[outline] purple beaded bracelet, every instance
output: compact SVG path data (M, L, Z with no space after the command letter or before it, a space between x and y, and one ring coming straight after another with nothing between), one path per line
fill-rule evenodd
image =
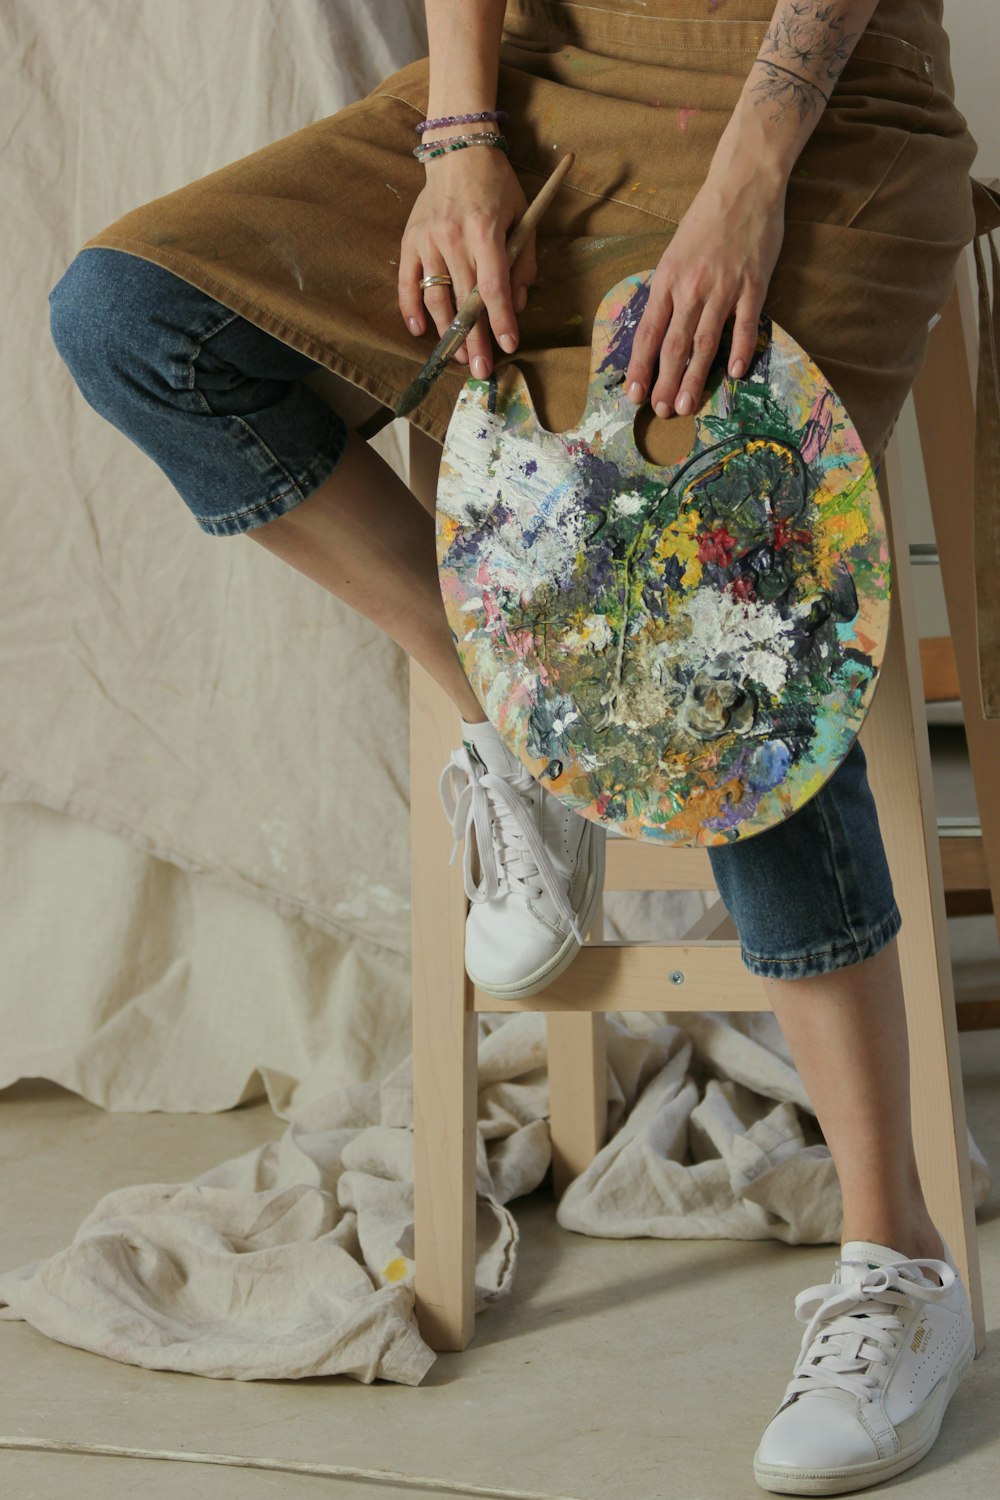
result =
M507 113L504 109L496 111L487 111L434 119L425 119L414 127L417 133L422 133L430 129L447 126L489 120L500 121L507 118Z

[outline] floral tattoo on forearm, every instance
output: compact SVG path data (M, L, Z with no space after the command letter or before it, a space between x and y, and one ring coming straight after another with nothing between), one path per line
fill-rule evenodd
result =
M768 26L757 60L764 74L750 91L761 101L773 103L776 107L770 118L776 121L788 108L796 107L800 121L823 110L831 91L827 85L836 82L861 33L845 31L846 16L836 0L787 0Z

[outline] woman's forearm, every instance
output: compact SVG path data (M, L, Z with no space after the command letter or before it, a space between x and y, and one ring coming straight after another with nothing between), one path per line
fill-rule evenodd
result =
M499 50L507 0L425 0L429 47L429 119L495 109L499 62ZM424 133L424 141L455 132L462 127L445 127ZM491 122L484 128L494 128Z
M841 71L876 8L878 0L779 0L739 99L717 147L710 170L736 171L771 182L782 191L798 156L817 123Z

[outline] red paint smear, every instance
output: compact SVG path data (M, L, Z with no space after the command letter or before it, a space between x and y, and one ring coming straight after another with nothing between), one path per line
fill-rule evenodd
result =
M703 563L715 563L723 567L729 567L736 539L729 533L724 525L720 525L707 532L698 535L698 558Z

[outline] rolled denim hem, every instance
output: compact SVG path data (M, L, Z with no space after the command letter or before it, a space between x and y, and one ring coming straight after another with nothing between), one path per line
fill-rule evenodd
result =
M849 941L833 945L816 952L780 958L768 957L751 953L741 946L741 956L744 964L751 973L764 978L793 979L813 977L853 965L874 956L896 936L901 926L901 916L896 904L886 918L862 934L854 934Z
M337 468L346 449L347 433L345 427L338 451L334 455L327 451L317 455L311 463L298 474L294 483L278 495L225 516L203 517L193 513L198 526L209 535L226 536L242 534L285 514L309 497Z

